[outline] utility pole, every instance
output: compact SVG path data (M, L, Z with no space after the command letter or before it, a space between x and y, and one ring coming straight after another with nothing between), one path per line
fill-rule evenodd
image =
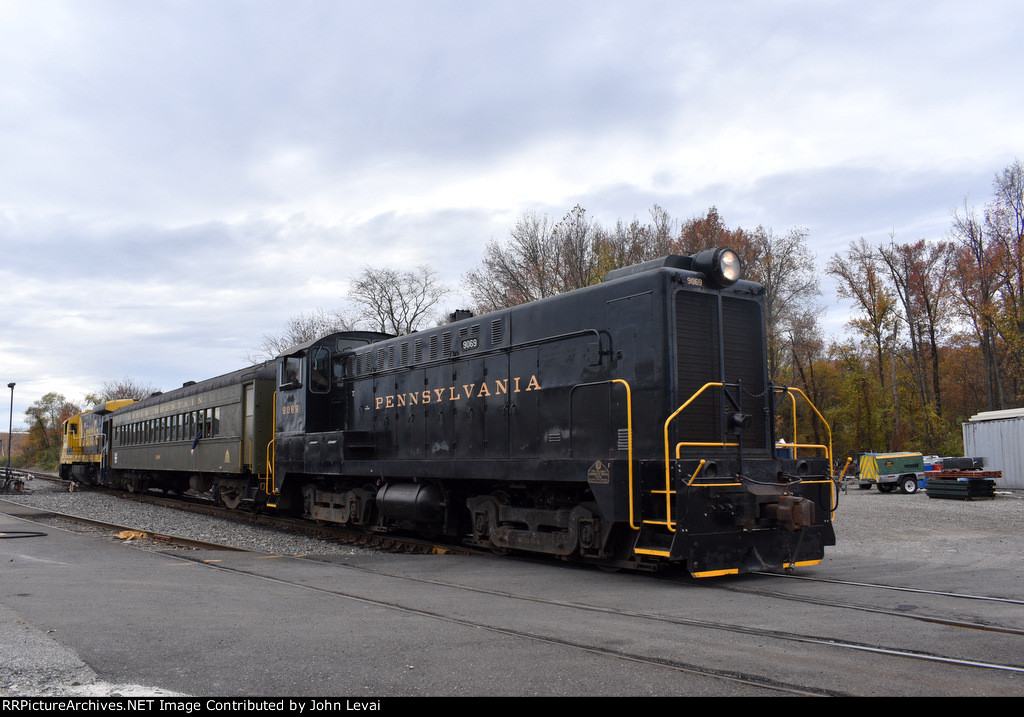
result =
M6 492L11 483L11 459L13 435L12 429L13 427L13 398L15 382L12 382L7 385L11 392L9 423L8 444L6 478L1 492Z

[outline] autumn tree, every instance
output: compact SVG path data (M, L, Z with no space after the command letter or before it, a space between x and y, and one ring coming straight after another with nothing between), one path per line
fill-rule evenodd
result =
M733 249L741 258L745 266L750 267L760 262L759 247L753 240L751 234L741 228L729 229L720 215L716 207L712 206L704 215L692 218L681 225L679 236L672 246L673 253L682 254L694 254L705 249L723 246Z
M121 399L130 399L139 400L149 396L158 391L159 389L149 384L143 383L133 378L125 376L117 380L106 381L98 392L85 395L86 402L93 405L98 405L109 401Z
M965 202L964 207L954 212L951 232L953 248L952 262L955 269L952 273L956 309L960 318L971 326L976 342L981 353L984 379L985 406L989 411L1004 407L1003 387L999 368L998 341L999 332L997 322L999 310L997 302L999 285L997 253L990 244L982 221L975 210Z
M425 264L414 271L403 271L392 268L365 268L355 281L349 297L356 308L356 322L364 325L369 329L393 335L405 335L424 327L429 322L440 323L441 317L437 315L442 300L451 292L440 279L436 271Z
M589 220L584 209L577 205L556 224L552 232L556 255L557 276L559 293L591 285L603 279L603 275L598 275L595 258L595 245L597 225Z
M518 219L503 242L492 241L487 246L480 266L466 274L464 279L478 311L485 312L518 305L597 283L611 270L673 254L690 254L713 246L727 246L737 251L747 265L757 264L759 246L752 241L752 235L741 229L729 229L713 206L706 214L681 223L675 221L667 211L656 205L650 211L650 222L642 223L637 218L628 223L618 220L613 229L607 229L588 219L585 210L577 205L555 224L547 217L528 212Z
M921 407L925 413L922 418L930 451L936 449L932 412L941 419L942 407L940 368L939 335L950 308L949 295L949 266L951 254L947 242L929 242L922 240L897 245L895 241L878 249L888 270L902 309L900 315L908 334L910 345L911 370Z
M478 311L482 313L518 305L549 296L556 292L552 279L554 275L552 260L554 254L550 223L548 217L529 212L518 219L511 229L505 244L493 240L487 244L481 265L464 276L465 283Z
M619 219L613 229L609 230L598 227L596 231L595 246L596 272L598 276L603 276L614 269L644 262L671 254L678 241L679 225L666 210L655 204L650 211L651 222L642 224L636 217L628 224Z
M602 252L614 252L604 240L606 234L587 218L585 210L577 205L558 222L553 224L548 217L528 212L518 219L504 242L491 242L487 245L481 265L465 275L465 283L478 311L482 313L534 301L592 284L604 278L599 269Z
M248 360L254 365L274 358L296 345L315 340L332 333L352 330L352 322L339 311L330 311L320 308L293 316L288 320L281 334L264 334L262 343L247 355Z
M786 355L777 357L780 368L785 367L784 375L779 369L773 376L774 383L801 387L814 405L822 409L834 400L835 389L828 385L828 360L825 341L818 320L821 308L814 302L808 302L788 313L779 338L779 350ZM825 439L821 432L822 426L815 416L806 424L810 426L812 443L820 446Z
M254 364L273 359L293 347L340 331L367 330L396 335L407 334L422 328L430 322L440 323L439 307L441 300L451 292L434 269L425 265L415 270L403 271L397 269L365 267L359 275L353 279L349 299L351 305L341 309L329 310L320 308L291 317L279 334L265 334L261 344L247 353L247 359Z
M998 257L993 264L999 283L997 326L1009 353L1012 368L1008 377L1016 400L1024 399L1024 164L1017 160L995 176L993 184L995 196L986 213L986 229L992 253Z
M864 337L874 351L877 376L881 386L885 388L885 370L883 356L894 335L895 307L895 297L885 280L879 254L861 237L857 242L851 242L845 256L836 254L829 260L826 271L838 280L836 287L838 295L844 299L851 300L857 313L847 324Z
M825 414L830 420L835 436L835 447L842 453L851 455L861 452L878 452L890 450L896 446L901 427L893 422L891 416L890 389L883 389L875 375L871 349L863 342L847 338L832 345L829 350L830 362L837 372L837 396L830 411Z
M44 395L26 410L26 418L28 426L28 435L22 446L23 460L26 465L34 465L50 469L57 465L61 446L61 428L65 420L81 412L81 407L67 400L62 394L52 392Z
M777 234L770 228L759 226L750 236L753 260L747 267L746 277L765 286L765 318L767 330L769 374L773 376L779 375L787 348L792 351L792 341L801 339L797 332L817 331L816 322L811 320L816 302L820 296L820 288L813 254L806 247L807 230L794 228L782 235Z

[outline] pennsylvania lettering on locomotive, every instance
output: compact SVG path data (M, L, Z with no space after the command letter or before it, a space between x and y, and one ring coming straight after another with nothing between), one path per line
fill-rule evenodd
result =
M375 410L451 402L465 399L486 398L542 389L536 375L531 375L528 380L524 377L515 377L455 385L440 388L378 396L375 400Z

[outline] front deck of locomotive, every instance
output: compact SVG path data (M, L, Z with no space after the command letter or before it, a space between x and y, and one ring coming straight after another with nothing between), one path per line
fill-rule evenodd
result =
M777 408L796 435L797 402L804 421L809 414L819 423L819 432L827 434L828 426L800 390L773 386L768 375L762 286L740 280L740 262L730 250L714 249L692 257L675 281L677 288L667 295L671 361L671 400L663 430L663 460L657 474L647 471L632 517L637 534L635 553L648 559L684 562L691 574L702 577L814 564L823 560L824 547L836 543L831 521L834 498L829 441L809 446L791 435L787 445L788 456L780 457L776 449Z

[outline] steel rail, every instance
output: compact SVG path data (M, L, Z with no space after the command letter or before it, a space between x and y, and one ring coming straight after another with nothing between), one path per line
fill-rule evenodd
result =
M1020 599L968 594L908 587L846 580L799 575L794 575L765 571L754 571L753 574L789 579L845 585L931 595L971 600L998 602L1019 605L1024 605L1024 600Z

